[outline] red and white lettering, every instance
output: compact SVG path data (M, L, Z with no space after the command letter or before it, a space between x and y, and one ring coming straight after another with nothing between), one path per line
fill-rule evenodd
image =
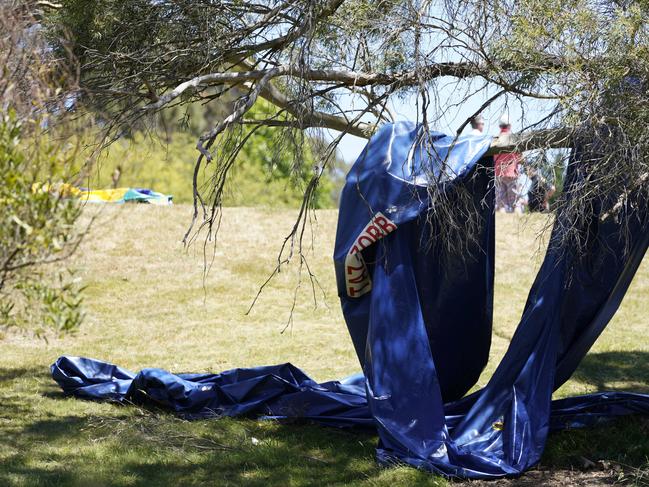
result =
M374 223L382 230L384 235L386 235L396 229L396 225L384 216L382 214L378 213L374 219Z
M396 229L396 225L381 213L377 212L356 239L348 253L345 260L345 273L347 292L348 296L354 298L359 297L371 291L372 285L361 251L370 246Z

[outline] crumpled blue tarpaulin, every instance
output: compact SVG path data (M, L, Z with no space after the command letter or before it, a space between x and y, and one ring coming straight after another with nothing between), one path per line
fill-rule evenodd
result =
M539 462L549 430L590 425L617 416L636 413L649 414L649 395L623 392L606 392L552 401L552 392L567 380L616 311L649 245L649 214L646 204L626 209L619 219L600 219L601 208L594 208L581 231L587 237L586 256L554 243L560 242L565 221L558 215L547 254L531 290L520 324L504 357L487 386L464 397L475 384L488 359L492 319L494 239L493 194L489 168L493 161L482 157L489 146L491 137L462 137L457 141L437 133L427 134L412 123L399 123L383 127L371 140L350 171L342 197L334 258L343 312L364 373L340 382L317 383L291 364L226 371L220 374L174 374L158 369L144 369L137 375L108 363L83 358L61 357L52 367L53 376L67 394L90 399L128 401L161 406L189 418L244 415L311 420L335 426L373 426L379 433L378 459L386 464L397 460L451 477L488 478L517 475ZM445 223L429 209L434 205L425 186L433 179L445 188L444 196L452 200L469 194L480 221L476 242L468 243L463 255L444 254L438 245L427 245ZM567 193L586 174L575 152L565 184ZM620 220L628 226L629 241L620 240Z

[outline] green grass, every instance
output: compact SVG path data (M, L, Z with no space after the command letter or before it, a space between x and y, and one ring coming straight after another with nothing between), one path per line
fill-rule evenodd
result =
M0 342L0 485L18 486L61 485L448 485L444 480L407 467L379 468L374 461L375 437L368 433L349 432L309 425L287 425L249 420L183 421L165 413L64 398L48 374L48 366L61 354L82 355L108 360L134 370L154 366L175 371L210 371L291 361L318 380L340 378L359 369L338 305L331 259L337 212L319 211L310 263L327 293L314 304L308 284L300 290L293 323L283 335L296 281L295 268L279 275L262 296L250 315L245 313L258 288L272 269L281 238L288 232L295 212L227 208L211 271L203 284L202 244L185 251L179 241L191 214L188 206L165 208L142 205L102 208L92 232L73 262L86 286L87 319L77 336L41 341L8 332ZM649 262L645 260L620 310L571 381L558 390L557 397L606 389L649 390L649 354L648 327ZM596 463L598 472L641 483L649 455L649 422L630 418L608 426L551 435L540 469L561 480L567 472L588 479L592 471L580 472L585 458ZM542 253L534 236L542 221L499 214L498 224L495 329L492 359L479 383L484 384L505 350L519 317Z

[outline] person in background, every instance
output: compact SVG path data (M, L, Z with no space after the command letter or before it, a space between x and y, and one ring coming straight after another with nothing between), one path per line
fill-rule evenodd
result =
M494 157L495 179L496 185L496 211L511 213L515 211L518 197L517 190L517 184L519 173L519 166L522 161L522 153L513 152L509 153L496 154ZM507 116L503 115L499 122L500 132L500 136L511 133L511 125Z
M472 129L470 133L472 135L482 135L484 128L485 123L484 118L480 115L476 115L478 116L473 117L470 122Z

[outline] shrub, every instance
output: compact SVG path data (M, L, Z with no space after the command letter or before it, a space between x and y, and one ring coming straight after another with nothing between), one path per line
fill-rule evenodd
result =
M70 271L60 268L60 263L73 252L80 242L80 234L74 232L74 225L80 215L81 207L75 202L52 190L65 179L65 173L71 159L70 151L25 134L24 127L11 112L0 119L0 326L31 330L38 336L44 337L49 329L61 333L75 330L82 320L80 288Z

